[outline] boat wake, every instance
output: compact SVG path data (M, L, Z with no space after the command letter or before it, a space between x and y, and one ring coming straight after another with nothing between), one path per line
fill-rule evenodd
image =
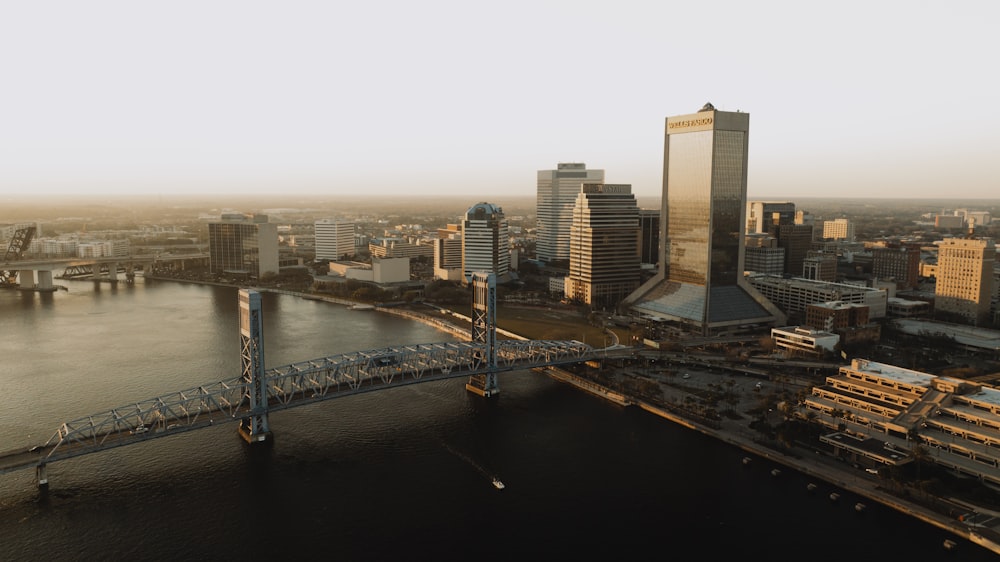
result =
M492 474L481 465L467 455L455 449L443 441L441 441L442 446L449 452L460 459L464 461L471 466L478 472L484 476L487 480L491 481L492 485L498 489L502 489L506 486L501 482L499 478Z

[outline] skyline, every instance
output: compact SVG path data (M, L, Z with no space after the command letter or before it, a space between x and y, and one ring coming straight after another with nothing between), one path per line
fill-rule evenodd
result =
M1000 152L1000 118L988 69L999 44L989 25L1000 9L985 1L923 6L900 2L838 4L836 11L808 11L793 3L713 3L714 12L695 6L668 6L626 1L611 5L583 2L507 3L503 13L452 1L371 5L301 2L274 7L261 3L210 1L191 8L110 1L83 5L59 1L59 11L28 3L10 5L1 27L7 89L0 139L0 192L71 196L152 195L372 195L467 196L471 199L534 196L537 172L575 161L606 172L606 182L631 184L638 199L661 196L665 117L694 112L705 104L750 114L748 199L835 197L997 198L994 155Z

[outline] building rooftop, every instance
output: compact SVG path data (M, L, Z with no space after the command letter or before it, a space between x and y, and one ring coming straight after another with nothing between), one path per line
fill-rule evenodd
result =
M907 318L894 320L897 327L905 333L916 335L941 335L953 338L957 343L986 350L1000 351L1000 331L955 324L951 324L920 319Z
M933 380L937 378L936 376L888 364L860 359L854 359L851 367L860 372L864 372L903 383L915 386L919 386L930 387Z

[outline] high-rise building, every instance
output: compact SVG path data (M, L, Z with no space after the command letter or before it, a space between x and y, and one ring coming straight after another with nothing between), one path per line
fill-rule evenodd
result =
M537 217L536 248L536 258L547 263L569 259L570 247L570 231L576 198L583 183L604 183L604 170L587 170L585 163L559 163L556 170L541 170L537 172L537 192L536 213Z
M785 249L785 259L783 273L791 276L798 277L802 275L804 262L807 255L812 246L813 226L804 224L782 224L778 225L771 225L769 232L777 241L778 247Z
M508 222L501 208L490 203L481 202L469 208L462 222L462 269L466 285L471 282L473 273L495 273L497 283L510 282L510 239Z
M660 227L660 209L640 209L639 213L640 229L640 263L652 266L657 266L659 259Z
M457 224L448 224L446 228L438 229L437 238L434 243L434 278L452 281L461 281L463 277L462 264L462 243L461 226Z
M795 224L796 213L795 204L791 202L763 201L750 201L747 205L747 219L746 234L768 233L770 225L785 224Z
M919 244L904 244L897 243L878 248L872 248L872 276L881 280L894 280L898 289L912 289L917 287L919 274L921 250Z
M969 238L946 238L938 243L938 266L935 287L935 311L954 314L979 327L989 322L994 263L996 259L996 250L993 240L986 238L977 239Z
M565 279L565 297L590 305L594 308L614 308L638 287L640 279L639 242L639 210L629 184L582 184L574 207L570 241L569 275Z
M254 277L259 279L268 274L277 274L279 270L277 224L269 223L267 215L248 215L229 213L222 215L220 221L208 223L209 238L210 268L213 273Z
M663 193L661 201L661 244L659 273L629 296L626 302L634 312L649 320L678 324L683 329L708 334L744 325L770 325L785 323L784 314L753 288L744 277L744 233L746 221L747 166L749 115L745 113L717 111L710 103L697 113L666 118Z
M320 260L339 260L346 256L352 256L356 253L355 242L355 223L348 221L329 219L322 219L314 222L315 242L315 259Z

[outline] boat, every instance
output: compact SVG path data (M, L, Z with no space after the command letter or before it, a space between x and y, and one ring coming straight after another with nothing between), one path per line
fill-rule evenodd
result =
M742 462L745 465L749 465L752 461L752 459L750 457L746 456L747 457L743 457Z
M497 477L493 477L492 482L493 486L499 490L503 490L505 487L504 483Z
M375 309L374 305L362 304L353 304L348 307L348 309L353 310L366 311L370 311Z
M817 489L817 485L814 483L810 483L808 484L807 485L807 490L811 492Z
M832 501L836 501L839 500L840 496L838 493L834 492L829 495L829 499Z
M778 469L776 468L771 471L771 475L776 477L780 475L781 473L782 472Z
M943 545L946 550L953 550L957 548L958 544L955 540L947 539L943 541Z
M862 512L866 509L866 505L861 502L857 502L854 507L857 512Z

